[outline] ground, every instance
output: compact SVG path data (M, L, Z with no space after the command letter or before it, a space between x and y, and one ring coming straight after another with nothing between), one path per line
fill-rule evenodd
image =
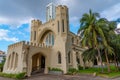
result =
M90 75L48 75L42 74L38 74L36 75L32 75L34 76L24 79L25 80L120 80L120 78L111 79L99 77L95 77ZM12 79L0 77L0 80L15 80L13 79Z

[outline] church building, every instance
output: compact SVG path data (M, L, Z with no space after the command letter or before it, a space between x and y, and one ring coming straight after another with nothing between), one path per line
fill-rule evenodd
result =
M81 48L80 41L80 37L73 33L69 30L69 16L68 7L64 5L59 5L55 7L56 6L52 3L51 3L46 6L46 21L45 23L41 23L43 22L39 20L32 20L31 23L31 29L30 42L27 42L23 41L12 44L8 46L6 61L5 63L3 72L6 73L17 73L26 72L26 75L29 76L36 71L40 71L46 74L49 73L49 68L58 68L62 70L64 74L67 73L68 69L70 68L74 68L78 69L79 64L81 66L85 65L84 64L81 55L84 50L85 49Z

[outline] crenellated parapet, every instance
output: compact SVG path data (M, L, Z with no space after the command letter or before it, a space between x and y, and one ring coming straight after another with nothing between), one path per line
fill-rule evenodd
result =
M60 9L62 9L67 10L68 9L67 6L63 5L59 5L55 8Z
M25 41L22 41L15 43L8 46L9 49L13 48L24 45L25 43Z
M42 43L43 44L36 43L25 41L20 41L22 42L18 42L8 46L9 49L14 48L21 46L30 46L34 47L47 48L51 48L53 46L47 46L46 44Z
M42 43L43 44L37 43L29 42L25 42L25 45L28 46L38 47L43 48L51 48L53 46L47 46L46 44Z
M37 26L37 27L41 25L42 23L43 22L39 20L35 20L35 19L31 21L31 27Z
M58 5L56 8L56 16L60 15L64 14L68 14L68 10L67 6L63 5ZM63 14L61 14L61 13L62 13Z

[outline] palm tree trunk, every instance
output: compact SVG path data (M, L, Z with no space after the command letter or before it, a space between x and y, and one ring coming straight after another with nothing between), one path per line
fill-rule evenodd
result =
M100 60L102 72L103 72L103 67L102 60L100 52L100 51L97 47L98 55Z
M105 55L107 63L108 72L110 72L110 66L107 53L105 49Z

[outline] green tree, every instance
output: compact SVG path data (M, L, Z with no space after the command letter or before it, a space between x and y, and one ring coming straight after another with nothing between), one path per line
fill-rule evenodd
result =
M100 26L102 29L105 37L106 43L107 44L103 44L103 48L106 60L108 69L108 72L110 72L110 67L108 55L110 55L114 54L113 48L110 46L111 42L111 38L112 40L115 34L115 32L114 31L117 25L116 22L112 21L108 21L107 19L103 18L100 19L101 22L100 23L102 22L102 25Z
M79 31L78 29L78 33L81 33L82 41L82 45L84 46L88 46L89 48L93 48L97 50L98 54L101 64L102 71L103 73L103 67L101 55L99 47L99 45L100 39L103 44L104 43L105 46L106 44L105 37L101 27L99 27L103 24L99 23L102 21L96 19L100 19L98 18L100 17L98 13L93 13L90 9L88 14L86 13L85 13L80 21L81 25ZM102 38L102 41L101 39Z
M108 34L110 28L114 28L110 26L113 26L109 24L112 24L112 22L110 22L106 19L104 18L100 18L99 14L97 13L92 13L91 9L88 14L86 13L85 13L80 21L81 25L80 24L80 29L78 30L78 34L79 32L82 38L82 45L84 46L88 46L89 49L92 48L96 50L97 50L98 56L101 63L102 73L103 71L103 67L101 54L100 50L100 46L101 44L104 48L106 60L107 61L108 71L110 71L109 59L108 58L108 53L113 53L112 46L111 48L108 44L108 39L110 39L105 36L107 36L106 33Z

